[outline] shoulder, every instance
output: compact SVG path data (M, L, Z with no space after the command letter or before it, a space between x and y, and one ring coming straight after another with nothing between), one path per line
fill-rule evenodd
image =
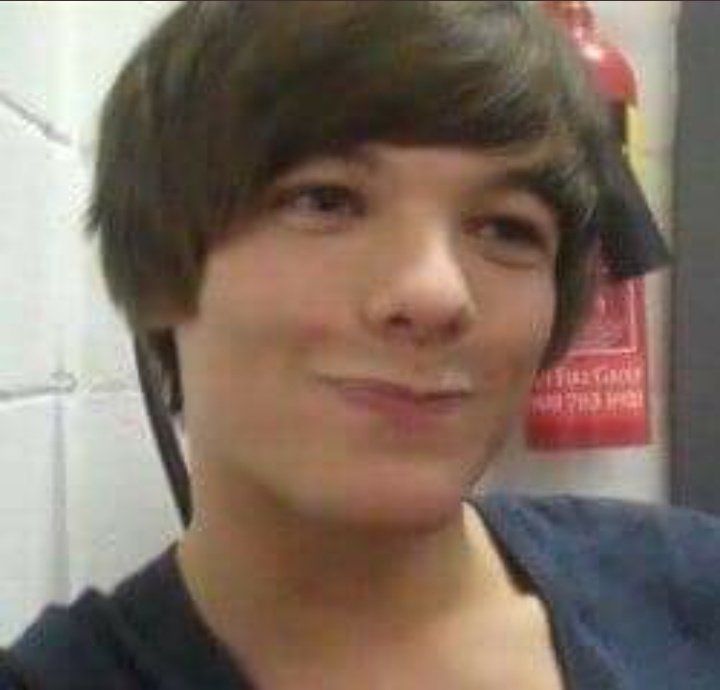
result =
M705 602L716 608L720 605L720 517L683 507L607 499L566 497L556 499L538 500L532 509L539 519L544 519L547 525L565 538L570 548L581 549L587 554L585 558L591 565L625 577L630 584L636 583L643 587L655 587L654 593L664 588L667 596L681 596L685 602L695 602L700 609Z
M182 579L173 545L157 558L127 578L107 595L91 589L70 605L48 607L8 651L16 666L43 680L40 687L49 690L138 690L144 688L182 690L193 688L246 688L245 679L234 660L206 626L196 610Z
M133 611L151 603L159 576L158 571L167 556L163 556L128 578L112 594L105 594L90 588L69 605L52 605L45 608L38 617L9 648L7 665L15 664L14 674L28 678L27 687L36 687L30 678L42 678L42 684L37 686L65 690L97 687L97 679L103 678L103 687L129 689L142 687L144 672L137 653L142 650L142 641L138 636L138 627L133 620Z
M685 635L706 640L716 649L720 639L720 518L687 508L612 499L569 496L535 497L498 493L482 498L480 505L492 531L533 570L547 576L546 581L566 598L600 618L620 620L631 610L636 611L632 625L647 627L644 634L669 626Z
M492 522L509 523L510 528L523 532L528 539L541 539L565 550L583 550L590 546L597 555L619 551L627 554L632 547L649 556L681 558L687 565L704 568L713 565L720 565L720 517L688 508L607 498L593 498L567 495L547 496L531 496L499 493L489 495L480 500L481 511L490 517Z
M112 627L108 623L105 611L108 605L108 599L97 591L89 590L69 606L54 605L46 607L37 618L12 645L8 651L6 666L13 676L23 679L28 687L45 687L46 679L52 679L52 688L85 688L83 678L113 677L118 665L117 657L118 645L112 638ZM43 678L43 685L34 683L30 678Z

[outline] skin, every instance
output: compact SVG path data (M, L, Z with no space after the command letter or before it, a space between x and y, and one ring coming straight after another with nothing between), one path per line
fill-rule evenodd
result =
M476 513L462 501L497 452L523 404L549 338L555 307L554 267L560 233L551 207L508 175L534 165L532 155L510 157L454 147L404 147L376 144L363 147L344 159L313 159L281 175L253 208L234 222L227 242L209 253L197 316L175 323L186 399L185 422L191 460L196 516L179 549L181 569L197 607L212 629L266 687L289 687L301 677L310 685L317 681L313 669L347 678L350 667L358 675L358 649L369 655L368 639L377 640L376 652L416 664L418 644L461 648L470 630L496 630L511 612L533 629L549 645L542 609L513 580ZM451 413L411 418L364 409L349 403L334 382L337 378L372 377L420 385L449 373L473 389ZM278 675L277 669L294 669L294 675ZM420 687L410 673L408 687Z

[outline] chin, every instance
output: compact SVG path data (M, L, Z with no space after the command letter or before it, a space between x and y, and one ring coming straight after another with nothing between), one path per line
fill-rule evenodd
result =
M411 473L385 473L382 478L374 477L374 481L358 481L347 487L334 487L333 491L326 485L322 496L316 495L312 497L311 504L305 506L312 514L314 518L341 526L373 531L414 533L437 531L462 517L463 501L467 491L465 483L442 477L429 476L419 477Z

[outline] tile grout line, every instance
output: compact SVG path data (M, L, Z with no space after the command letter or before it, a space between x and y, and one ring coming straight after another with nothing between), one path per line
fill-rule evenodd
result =
M68 601L71 595L71 586L72 574L71 569L68 482L67 451L67 416L64 409L63 395L53 395L53 454L54 460L52 472L53 492L53 524L54 532L52 560L54 564L53 581L55 595L63 601Z
M50 375L50 379L46 382L38 384L22 385L6 390L0 389L0 403L10 403L41 398L58 395L62 396L72 393L78 389L78 381L76 376L70 372L61 369L57 369Z
M70 136L60 130L56 127L48 120L30 110L19 102L4 90L0 89L0 103L7 111L12 113L25 123L31 125L35 130L40 132L46 139L53 143L61 145L65 147L73 148L73 142Z

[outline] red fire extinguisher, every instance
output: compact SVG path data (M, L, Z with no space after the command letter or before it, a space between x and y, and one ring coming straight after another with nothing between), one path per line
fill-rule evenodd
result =
M539 374L534 385L526 422L526 437L530 448L559 450L563 449L642 445L649 443L649 420L647 374L647 351L644 283L642 277L621 282L610 280L605 269L590 317L565 358L553 368ZM598 33L591 7L587 1L545 0L540 5L567 29L572 40L589 66L599 92L607 99L623 151L632 166L637 144L635 132L636 81L630 64L621 52Z

